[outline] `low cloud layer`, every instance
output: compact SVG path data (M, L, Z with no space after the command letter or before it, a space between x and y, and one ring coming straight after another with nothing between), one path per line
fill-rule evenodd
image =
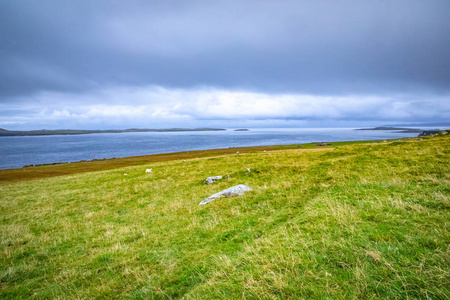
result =
M1 116L0 127L21 128L29 124L37 124L39 128L118 128L141 127L149 128L173 126L177 123L197 127L212 125L223 127L235 127L241 125L263 126L273 124L277 126L306 126L310 124L321 126L380 124L384 123L446 120L450 119L450 102L444 97L440 98L435 96L431 99L426 95L414 96L398 94L393 96L326 96L294 94L273 94L212 89L189 90L183 89L168 89L153 86L134 88L111 88L92 93L66 93L44 92L33 97L33 104L28 104L24 110L21 98L15 102L3 105L5 113Z
M198 0L156 1L23 1L0 1L0 126L13 129L62 128L174 127L188 125L223 126L234 124L293 126L376 123L391 122L435 122L448 120L450 92L450 4L447 0L341 1L202 1Z

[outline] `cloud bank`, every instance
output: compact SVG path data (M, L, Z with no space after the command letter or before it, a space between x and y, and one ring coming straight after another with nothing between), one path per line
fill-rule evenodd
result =
M399 94L392 96L330 96L291 94L271 94L243 91L235 91L212 89L169 89L151 86L135 88L112 88L92 93L66 93L44 92L33 97L34 105L27 104L25 109L15 103L5 104L3 110L20 113L2 114L0 126L7 127L14 125L36 124L50 128L116 128L120 129L132 127L169 127L175 124L183 124L196 127L211 123L216 126L239 127L239 125L266 126L268 122L278 126L306 126L310 124L321 127L357 124L373 124L399 122L414 122L418 120L433 122L440 118L446 120L450 119L450 103L445 96L441 98L435 96L431 99L425 95L413 97ZM27 99L16 99L19 103Z

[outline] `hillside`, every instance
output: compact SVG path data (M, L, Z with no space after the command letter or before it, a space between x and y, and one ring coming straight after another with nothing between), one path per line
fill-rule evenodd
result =
M166 161L156 161L142 165L17 182L0 184L0 298L17 299L30 298L203 299L305 299L309 298L348 299L360 298L377 299L450 299L449 233L450 221L450 142L449 135L370 143L357 143L233 154ZM243 183L254 189L240 197L219 199L202 206L197 205L205 198L223 189ZM228 179L209 185L202 184L207 176L230 175ZM152 168L152 173L145 173L146 168Z

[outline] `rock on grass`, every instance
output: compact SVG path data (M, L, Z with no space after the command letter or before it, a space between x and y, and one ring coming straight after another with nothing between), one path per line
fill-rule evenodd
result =
M242 195L246 192L248 191L252 191L252 189L244 184L239 184L241 185L234 186L217 193L210 196L199 203L199 205L203 205L208 203L218 198L225 197L230 197Z

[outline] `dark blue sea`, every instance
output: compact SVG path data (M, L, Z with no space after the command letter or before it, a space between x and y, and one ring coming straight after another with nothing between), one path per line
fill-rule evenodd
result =
M315 142L325 142L371 140L380 140L396 138L417 136L417 133L395 133L391 131L378 131L366 130L362 131L346 128L311 128L280 129L250 129L250 131L235 131L231 129L226 131L204 132L165 132L143 133L113 133L74 135L34 136L14 137L0 137L0 169L19 168L25 165L53 163L119 157L197 150L237 147L269 145L282 145Z

